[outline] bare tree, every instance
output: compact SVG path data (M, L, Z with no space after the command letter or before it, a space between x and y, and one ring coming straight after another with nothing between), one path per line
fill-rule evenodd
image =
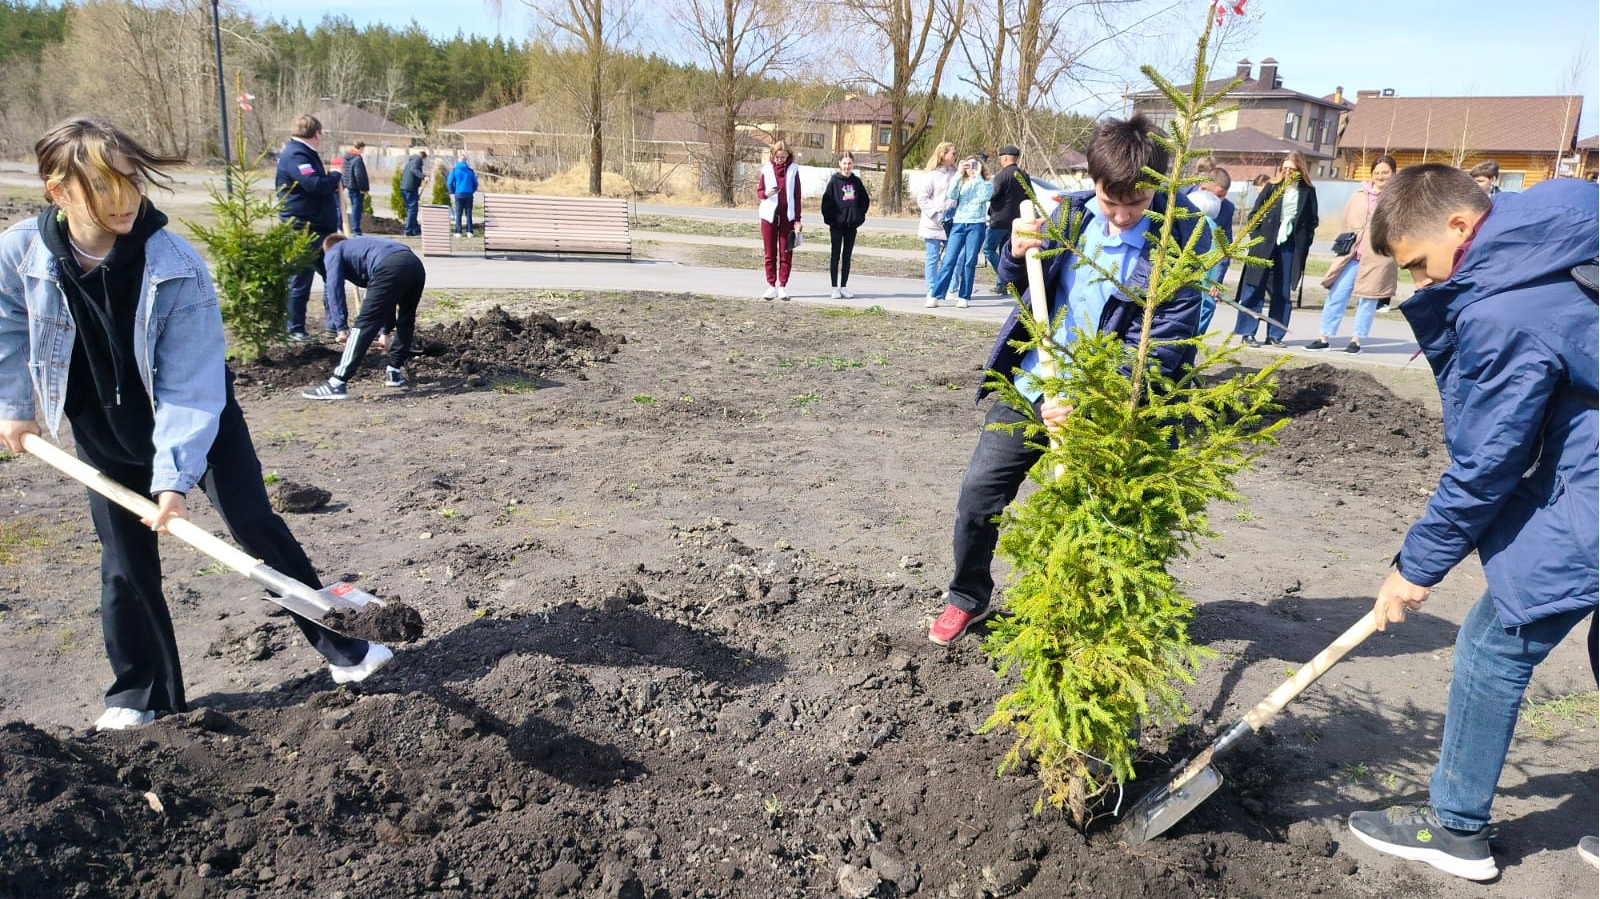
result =
M521 0L566 45L576 52L582 63L584 91L582 97L584 123L589 145L589 188L591 195L601 195L607 109L615 86L612 81L614 59L631 34L634 17L633 0ZM489 0L490 7L498 13L505 0Z
M794 28L789 7L776 0L683 0L679 24L711 69L716 91L709 104L699 107L710 139L712 180L724 205L733 205L738 158L737 138L739 110L751 98L764 77L781 69L804 32Z
M931 114L965 9L965 0L844 0L860 27L872 33L874 58L855 60L860 81L875 85L888 100L891 128L882 194L885 211L898 212L903 204L902 174L905 157L931 124Z

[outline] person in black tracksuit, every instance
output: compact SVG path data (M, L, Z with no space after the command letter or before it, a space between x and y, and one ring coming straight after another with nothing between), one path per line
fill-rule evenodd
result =
M417 310L427 277L422 262L408 247L398 241L374 237L347 238L335 233L323 241L327 272L327 290L343 293L345 280L368 289L337 368L327 382L307 389L301 396L315 400L341 400L348 396L347 383L353 376L369 348L381 331L393 327L393 337L387 348L386 386L403 387L408 383L402 366L410 356Z
M831 248L830 255L830 280L833 299L852 297L847 287L854 244L858 228L863 224L870 204L870 197L863 182L853 171L853 155L847 151L841 154L838 161L838 171L832 175L823 192L821 203L821 212L824 222L830 229Z
M19 453L24 435L41 433L34 415L41 409L53 434L62 416L70 423L78 457L117 482L156 501L157 513L145 521L94 491L88 493L91 515L101 547L101 627L114 679L97 729L120 729L147 724L159 714L187 710L177 639L164 595L157 534L173 518L187 518L185 494L198 483L244 551L315 589L321 586L316 569L268 500L258 459L224 362L225 337L216 294L203 261L189 244L165 228L169 220L143 196L145 180L184 160L153 155L108 123L94 119L76 119L58 125L34 147L52 208L0 234L0 431L0 445ZM386 646L340 635L297 615L294 623L330 664L335 682L360 681L393 658Z

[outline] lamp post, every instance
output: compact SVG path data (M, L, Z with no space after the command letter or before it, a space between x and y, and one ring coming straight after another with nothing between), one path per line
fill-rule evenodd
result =
M217 89L219 105L221 145L225 166L232 162L228 127L228 116L227 112L220 37L220 23L219 0L211 0L213 20ZM232 180L225 178L227 193L232 196Z

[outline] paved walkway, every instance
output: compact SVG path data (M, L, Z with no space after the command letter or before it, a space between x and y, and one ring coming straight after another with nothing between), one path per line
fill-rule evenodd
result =
M533 256L509 260L469 255L425 258L429 288L473 289L480 288L648 291L677 292L747 298L754 304L765 305L759 296L767 285L756 266L746 270L700 267L662 260L554 259ZM811 268L812 257L806 254L788 284L793 302L862 308L877 305L891 312L1002 322L1014 301L992 294L975 296L970 308L961 311L948 304L932 310L924 308L925 287L922 280L856 275L850 285L854 300L831 299L825 260L818 269ZM1311 353L1302 347L1317 336L1321 309L1309 305L1290 316L1288 341L1291 353L1310 358L1333 356L1365 364L1405 366L1418 348L1408 325L1397 312L1379 315L1360 355L1351 357L1340 351L1347 342L1353 312L1346 315L1333 352ZM672 241L756 247L758 242L731 238L696 238L675 234ZM1231 307L1221 306L1213 322L1213 330L1231 329L1236 313ZM917 256L914 251L858 249L859 254ZM987 269L979 268L978 284L986 284ZM654 239L655 235L638 232L635 239ZM1314 286L1306 292L1321 296L1322 290Z

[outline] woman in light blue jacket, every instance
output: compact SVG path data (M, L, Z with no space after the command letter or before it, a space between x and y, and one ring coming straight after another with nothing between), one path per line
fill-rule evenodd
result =
M958 308L968 308L973 290L976 266L987 230L988 204L993 192L993 186L986 176L980 159L973 157L962 162L958 174L948 189L948 198L954 205L953 224L940 268L925 303L928 308L935 308L954 282Z
M122 485L155 499L158 514L143 521L96 493L90 493L91 514L101 546L101 620L113 679L97 729L121 729L149 724L157 714L187 709L172 619L162 594L157 534L172 518L186 518L186 495L196 484L205 491L229 530L247 552L314 588L322 586L314 568L266 497L261 468L224 364L225 338L215 289L202 259L184 239L166 230L167 219L144 195L150 180L166 180L164 169L183 160L153 154L103 120L80 118L61 123L34 146L50 209L0 234L0 446L20 454L24 435L41 433L37 415L57 438L63 416L71 423L77 456ZM339 635L297 616L301 631L329 662L336 682L360 681L393 658L387 647Z

